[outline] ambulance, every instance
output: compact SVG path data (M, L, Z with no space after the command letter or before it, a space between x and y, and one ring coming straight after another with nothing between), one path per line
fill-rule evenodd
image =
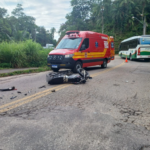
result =
M114 44L114 39L111 35L110 37L107 35L90 31L82 31L74 30L72 31L67 31L66 34L58 44L55 49L51 51L48 55L47 61L47 65L55 72L60 71L58 70L64 68L68 69L72 69L73 72L77 72L78 69L97 65L101 65L102 68L106 68L108 63L115 58L114 55L115 55Z

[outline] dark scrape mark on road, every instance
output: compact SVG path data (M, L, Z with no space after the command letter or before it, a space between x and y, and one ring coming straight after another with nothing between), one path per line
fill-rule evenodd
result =
M145 146L141 146L139 150L146 150L150 150L150 145L143 145ZM149 149L147 149L147 148L148 148Z
M120 86L120 84L112 84L115 86Z

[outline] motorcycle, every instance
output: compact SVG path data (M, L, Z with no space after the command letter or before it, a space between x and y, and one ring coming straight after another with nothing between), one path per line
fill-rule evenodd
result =
M57 84L68 83L79 84L84 83L82 84L87 83L85 82L89 79L92 79L87 71L81 68L77 70L78 74L73 74L71 70L64 71L54 72L50 73L46 75L46 80L48 83L49 84Z

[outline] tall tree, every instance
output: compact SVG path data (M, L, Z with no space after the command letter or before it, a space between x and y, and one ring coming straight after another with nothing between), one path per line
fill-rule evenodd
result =
M17 4L17 7L12 11L12 15L18 18L24 16L25 15L23 11L22 4Z

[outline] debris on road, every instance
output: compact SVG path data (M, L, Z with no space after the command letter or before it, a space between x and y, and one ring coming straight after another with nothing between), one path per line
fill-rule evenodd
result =
M39 90L41 88L46 88L46 86L44 85L40 87L39 86Z
M112 84L115 86L120 86L120 84Z
M0 99L3 99L3 97L0 97Z
M23 95L27 96L27 92L26 94Z
M15 89L14 85L13 87L4 89L0 89L0 91L7 91L18 90L16 89Z
M83 83L87 83L85 82L89 79L92 79L87 71L81 68L79 69L78 70L78 74L73 74L70 70L57 72L53 72L46 75L46 79L49 85L50 84L56 84L69 83L67 82L77 84Z
M9 99L14 99L18 96L13 96Z
M50 91L53 92L57 92L54 90Z
M21 94L23 92L18 91L17 93Z

